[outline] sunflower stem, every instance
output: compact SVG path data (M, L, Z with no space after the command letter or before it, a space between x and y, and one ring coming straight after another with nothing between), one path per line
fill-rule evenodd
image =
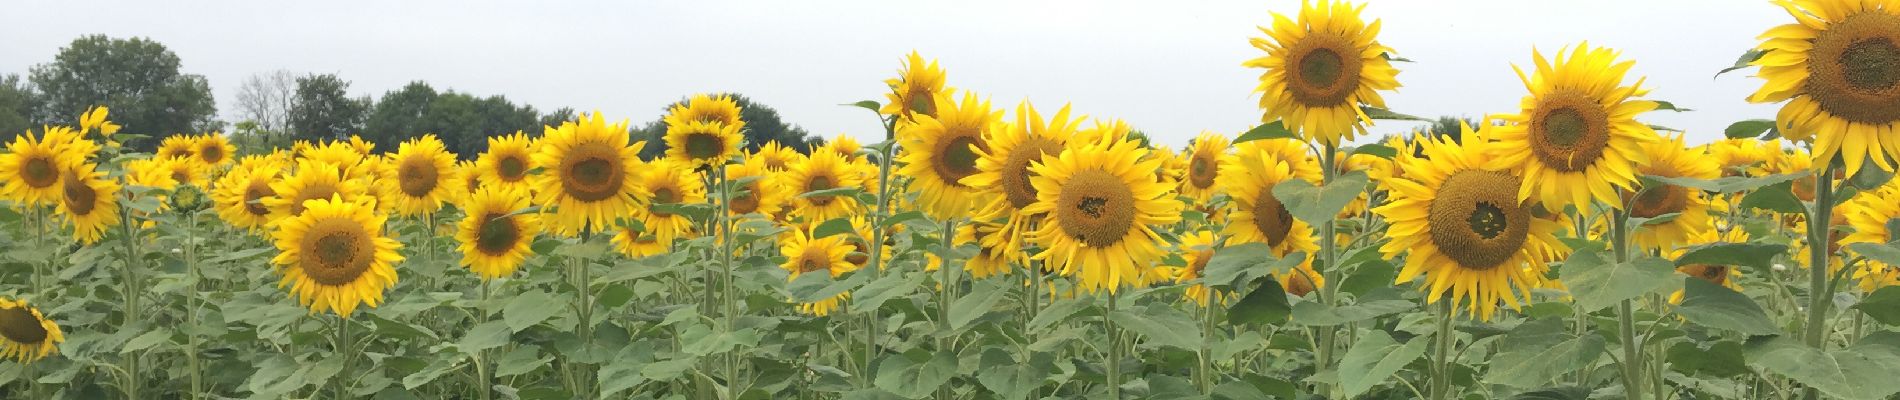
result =
M955 354L953 347L955 342L949 320L951 304L954 299L955 281L955 275L952 269L952 242L955 225L955 219L946 219L943 224L943 230L941 234L942 244L944 251L940 256L939 275L938 280L941 287L938 294L938 302L939 316L938 320L939 330L937 351L941 352L949 351ZM938 399L949 399L953 396L947 384L937 389L936 394Z
M870 242L871 253L868 257L872 282L882 277L881 253L885 229L883 225L884 217L889 212L891 158L896 146L894 140L897 115L885 120L886 140L878 151L879 181L876 210L871 216L875 238L866 239ZM866 312L866 328L864 334L863 372L860 376L860 388L871 388L873 384L869 371L878 349L877 336L879 329L879 310L874 308Z
M1833 289L1828 283L1828 277L1832 238L1831 232L1833 200L1834 196L1832 182L1834 166L1830 161L1814 179L1814 199L1811 213L1808 217L1807 232L1810 266L1809 306L1804 339L1808 346L1825 349L1826 345L1826 316ZM1803 398L1811 400L1819 398L1819 389L1810 387L1805 389Z
M1621 362L1625 393L1629 400L1641 400L1644 396L1642 351L1638 347L1634 325L1634 308L1632 300L1626 299L1619 302L1617 312L1619 328L1619 337L1623 353ZM1627 225L1628 215L1623 209L1612 209L1611 231L1612 235L1611 242L1616 263L1624 263L1629 261L1627 238Z
M1431 398L1435 400L1451 399L1451 384L1449 379L1450 355L1456 341L1452 333L1453 317L1454 311L1452 301L1440 301L1438 307L1438 324L1435 333L1436 344L1431 372L1432 380L1430 384Z
M1212 347L1215 341L1214 336L1216 325L1217 310L1214 304L1214 288L1203 285L1205 289L1202 295L1201 320L1201 326L1203 342L1199 351L1199 357L1198 368L1196 372L1196 379L1199 387L1204 395L1212 395L1213 386Z
M716 225L715 240L719 242L721 263L724 274L723 281L724 295L722 299L724 308L722 321L725 332L732 332L738 313L735 300L736 295L734 267L731 258L730 223L729 218L730 196L726 183L726 175L723 165L712 166L715 188L719 195L720 203L713 214ZM740 348L735 347L729 355L726 370L727 383L725 387L727 399L736 399L741 360Z
M138 230L131 216L133 212L129 207L130 200L121 201L121 240L126 254L125 267L122 271L121 289L124 305L120 327L130 326L136 321L140 321L137 288L137 269L141 258L136 241ZM125 354L123 358L126 381L121 389L130 400L140 398L139 391L141 380L139 374L140 352L134 351Z
M1118 400L1122 398L1120 389L1121 379L1120 365L1122 360L1120 331L1112 316L1117 310L1117 292L1111 289L1108 294L1106 311L1103 315L1103 320L1108 336L1107 345L1108 349L1105 361L1107 390L1109 394L1108 398L1112 400Z
M192 330L186 334L188 340L186 353L191 382L191 398L195 399L200 398L203 391L203 383L199 353L199 339L196 333L198 308L197 302L201 274L199 270L196 247L197 212L187 212L187 224L184 228L187 238L182 250L190 282L187 286L188 290L186 294L187 305L186 316L186 328Z
M350 334L348 317L338 315L335 330L335 342L333 346L333 357L341 357L342 362L341 371L351 371L350 365L352 361L351 353L352 345ZM349 388L342 377L334 377L331 382L335 384L334 399L344 399L351 398L348 392Z
M493 372L489 365L491 361L488 356L490 350L484 349L478 353L476 364L478 384L477 390L481 399L486 400L492 399L492 388L494 384ZM481 300L480 306L481 324L492 320L489 303L491 298L490 279L480 279L478 284L480 288Z
M1332 215L1319 227L1320 251L1318 258L1321 274L1325 282L1337 282L1340 271L1336 263L1336 215ZM1317 354L1315 371L1326 371L1330 369L1336 345L1337 326L1321 327L1319 350ZM1321 154L1322 185L1332 184L1338 177L1336 165L1337 145L1329 143L1324 145ZM1327 306L1337 306L1336 285L1327 285L1328 287L1318 288L1321 300ZM1317 392L1325 394L1333 394L1331 390L1338 387L1334 385L1321 384L1321 388ZM1331 398L1344 397L1334 394Z

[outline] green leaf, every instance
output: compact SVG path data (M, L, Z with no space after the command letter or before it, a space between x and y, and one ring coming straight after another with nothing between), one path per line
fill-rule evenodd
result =
M1384 382L1396 372L1422 355L1430 341L1422 337L1414 339L1407 343L1398 343L1386 332L1379 330L1372 330L1367 332L1355 343L1349 349L1342 358L1338 367L1338 373L1341 385L1347 398L1355 397L1378 384Z
M902 397L913 398L925 397L950 380L957 372L958 361L955 354L950 352L937 352L933 354L918 349L910 352L885 357L878 365L874 382L874 386Z
M1862 243L1847 244L1847 248L1854 253L1871 260L1876 261L1890 265L1900 265L1900 247L1890 244Z
M1686 374L1717 377L1733 377L1752 372L1748 368L1744 359L1742 346L1740 342L1724 340L1710 344L1706 349L1693 342L1685 341L1677 342L1667 350L1666 357L1671 369Z
M646 381L646 375L641 373L644 366L653 360L653 354L650 346L644 346L637 343L633 345L624 346L611 357L615 362L604 363L596 372L596 381L600 383L598 389L601 397L609 397L620 392L634 387Z
M1367 144L1358 146L1353 149L1352 154L1367 154L1386 159L1393 159L1398 155L1397 150L1391 147L1379 144Z
M514 376L531 372L547 364L552 360L554 356L540 356L538 347L522 346L514 349L495 359L496 368L495 377L502 377Z
M1695 277L1685 277L1684 298L1676 311L1687 320L1703 326L1734 331L1750 335L1770 335L1779 333L1777 326L1769 318L1760 306L1745 295L1715 283Z
M882 220L879 225L887 228L907 221L924 219L925 217L921 211L915 210L911 210L892 215Z
M1754 49L1750 49L1741 55L1731 66L1718 71L1715 75L1716 78L1725 73L1749 67L1750 64L1758 60L1768 52L1766 50Z
M969 293L964 295L951 304L948 318L949 326L952 332L960 331L972 321L991 311L997 302L1007 297L1010 292L995 284L985 284L980 283L972 285L976 287ZM996 280L989 280L985 282L993 282Z
M1809 172L1804 171L1790 174L1781 174L1758 177L1724 177L1713 179L1703 179L1684 177L1669 177L1650 175L1641 176L1641 179L1717 193L1733 193L1765 187L1779 183L1792 181L1809 175Z
M1414 62L1408 59L1393 55L1392 53L1386 52L1382 52L1381 57L1388 61L1393 62Z
M432 361L422 370L404 377L402 381L404 389L412 390L429 383L448 372L459 368L464 356L460 354L451 355L438 357Z
M908 274L894 271L887 271L885 275L878 279L874 280L855 290L852 295L850 312L855 313L872 311L881 308L888 300L913 293L914 289L924 281L927 274L915 273Z
M1672 102L1659 100L1651 100L1658 105L1655 110L1660 111L1668 111L1683 112L1694 111L1693 109L1683 108L1679 107Z
M1792 182L1780 182L1746 194L1738 205L1746 209L1760 209L1789 214L1801 213L1805 210L1801 202L1793 193L1791 189Z
M1749 242L1747 243L1711 243L1688 248L1674 263L1678 267L1692 265L1746 266L1754 272L1766 274L1771 273L1773 262L1776 257L1788 251L1788 245Z
M1774 120L1764 119L1751 119L1732 123L1725 130L1725 137L1732 139L1754 138L1776 130L1776 124Z
M1024 362L1016 360L1009 351L1001 347L989 347L983 351L980 360L980 371L977 376L978 383L1003 399L1026 399L1030 393L1039 388L1054 366L1049 353L1027 353L1031 359Z
M844 187L818 190L802 193L797 196L799 198L804 198L828 196L845 197L851 197L861 192L861 188L852 186Z
M1817 389L1830 397L1848 399L1883 399L1900 391L1900 381L1892 378L1900 373L1900 346L1893 345L1900 333L1878 332L1844 349L1825 351L1805 345L1799 338L1790 336L1758 337L1750 340L1745 347L1745 355L1750 365L1781 375Z
M1283 121L1275 121L1260 125L1236 137L1232 143L1237 144L1250 141L1268 139L1296 139L1297 137L1289 130L1284 126Z
M852 106L866 109L876 113L881 113L882 105L878 101L872 100L864 100L852 103L844 104L839 104L843 106Z
M865 273L854 273L842 279L835 279L827 273L805 273L792 280L787 286L793 300L802 303L809 303L833 298L861 285L869 275Z
M756 347L760 338L754 329L748 328L735 331L712 334L711 329L701 325L695 325L681 334L681 338L697 338L699 339L688 343L680 349L687 353L699 356L722 353L740 347Z
M1589 388L1577 386L1561 386L1557 387L1542 388L1519 393L1511 398L1513 400L1586 400L1590 399L1591 390Z
M171 336L171 332L164 330L152 330L126 341L119 354L129 353L149 349L160 344L170 342Z
M1523 388L1540 387L1566 372L1589 368L1600 357L1605 345L1605 339L1598 335L1573 336L1564 321L1556 318L1531 320L1522 324L1505 335L1498 341L1499 353L1492 358L1484 382Z
M1363 106L1362 110L1368 118L1376 120L1400 120L1421 121L1432 122L1432 119L1398 113L1393 111L1377 107L1367 106Z
M1065 320L1092 304L1081 299L1071 298L1055 301L1046 308L1042 310L1032 319L1027 327L1028 332L1039 332L1057 322Z
M472 327L457 343L458 349L465 353L473 354L480 351L499 347L508 342L511 332L507 324L501 321L488 321Z
M1273 194L1287 209L1294 217L1313 225L1320 226L1331 223L1332 219L1349 203L1365 190L1368 179L1363 171L1353 171L1338 177L1332 182L1328 182L1323 186L1316 186L1304 180L1294 179L1282 182L1274 186Z
M1578 308L1585 312L1592 312L1628 299L1635 298L1649 293L1666 292L1675 289L1681 282L1676 276L1674 267L1667 261L1658 258L1648 257L1639 258L1630 262L1618 263L1609 258L1609 253L1601 248L1583 248L1573 253L1565 262L1560 270L1560 278L1570 290Z
M1312 301L1300 302L1292 307L1292 321L1297 324L1308 326L1329 326L1361 321L1414 309L1415 305L1411 301L1399 300L1376 300L1355 304L1335 307Z
M1149 344L1170 346L1186 350L1199 350L1201 342L1200 330L1196 329L1183 329L1183 327L1196 326L1194 321L1189 320L1182 314L1168 309L1161 312L1150 312L1146 314L1139 314L1129 310L1117 310L1109 314L1116 325L1147 338Z
M1242 298L1232 303L1227 310L1227 319L1230 324L1239 324L1256 325L1271 324L1285 321L1291 313L1291 306L1280 283L1272 279L1267 279Z
M654 362L641 367L639 374L649 380L658 381L667 381L681 377L685 371L690 370L699 359L692 357L679 358Z
M813 239L824 238L836 235L854 233L854 228L849 219L843 218L835 218L823 222L813 229L812 233Z
M503 309L503 319L512 332L519 332L543 321L550 317L555 313L564 309L564 305L556 301L546 293L538 290L527 290L515 296Z
M1900 325L1900 286L1887 286L1879 289L1862 299L1850 308L1859 310L1880 323L1888 325Z
M1228 289L1242 286L1255 277L1290 269L1305 257L1301 254L1291 254L1283 258L1275 257L1270 246L1264 243L1245 243L1215 249L1203 271L1202 283L1210 287Z

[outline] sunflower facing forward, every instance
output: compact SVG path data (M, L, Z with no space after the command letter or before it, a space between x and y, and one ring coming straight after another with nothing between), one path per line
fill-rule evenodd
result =
M1240 143L1233 152L1222 159L1219 185L1225 188L1233 199L1229 204L1231 221L1221 233L1232 238L1232 243L1265 243L1271 247L1275 256L1284 257L1296 252L1303 252L1311 256L1318 248L1314 227L1293 217L1285 205L1272 192L1279 184L1298 179L1317 184L1322 174L1319 164L1306 152L1303 143L1292 139L1264 139Z
M219 132L211 132L194 137L193 141L194 151L193 150L194 161L203 166L216 167L225 165L233 161L236 148L230 141Z
M314 313L330 311L347 318L359 305L377 306L383 301L384 293L397 283L398 277L393 265L405 258L397 252L403 245L384 235L383 228L386 218L375 214L372 206L338 197L304 202L305 211L299 215L279 221L273 234L275 245L281 252L271 261L281 267L278 271L284 276L279 287L289 286L291 294Z
M1855 174L1869 158L1883 170L1895 170L1891 158L1900 156L1900 137L1892 133L1900 129L1900 73L1900 23L1900 7L1890 1L1814 0L1806 1L1776 1L1798 22L1771 28L1759 37L1764 41L1755 49L1766 52L1752 64L1761 68L1757 75L1767 81L1747 99L1754 103L1784 102L1776 120L1782 134L1793 140L1813 140L1815 167L1824 168L1838 156L1850 175Z
M473 178L485 185L493 185L524 189L530 188L531 171L536 167L533 158L533 141L518 130L514 134L491 137L487 139L487 150L476 159L473 170L475 173Z
M375 202L367 194L365 186L357 179L345 179L341 174L341 169L331 164L307 159L298 162L296 170L282 179L270 183L270 190L273 196L263 198L262 204L271 210L271 220L276 221L286 218L299 216L306 211L305 204L311 200L329 199L334 197L351 202Z
M450 182L460 182L454 156L447 151L444 143L431 133L418 138L403 142L387 162L382 164L384 169L383 178L380 182L384 199L389 199L392 207L398 214L410 216L430 215L439 210L457 189Z
M1535 73L1527 77L1520 68L1514 67L1530 94L1521 100L1521 113L1501 117L1510 124L1493 128L1498 145L1489 147L1502 162L1515 167L1523 178L1517 197L1521 200L1535 199L1553 211L1561 211L1567 204L1586 211L1594 199L1617 209L1622 207L1617 191L1631 189L1636 182L1635 170L1647 161L1641 152L1641 145L1657 140L1653 129L1635 119L1638 114L1656 109L1657 102L1629 99L1647 93L1640 82L1623 87L1624 76L1634 61L1617 61L1618 52L1605 48L1593 48L1586 43L1559 51L1554 63L1534 50Z
M1161 168L1159 159L1142 160L1149 150L1126 137L1128 126L1118 121L1093 126L1100 141L1089 143L1073 143L1058 155L1030 167L1036 176L1030 179L1037 192L1037 201L1022 209L1024 213L1048 215L1029 239L1043 248L1032 258L1050 263L1050 267L1066 276L1076 275L1078 288L1091 293L1105 288L1113 294L1123 286L1140 286L1159 277L1153 266L1166 252L1157 245L1161 238L1151 226L1171 224L1179 220L1182 205L1153 172Z
M1372 210L1392 222L1386 234L1391 240L1379 249L1390 258L1409 252L1396 281L1401 284L1424 277L1421 287L1428 292L1428 302L1436 303L1449 294L1449 301L1484 320L1490 319L1501 301L1514 309L1518 306L1517 291L1528 297L1531 289L1543 282L1543 270L1553 249L1564 249L1552 233L1559 229L1555 221L1533 217L1533 206L1517 198L1518 187L1528 183L1511 172L1510 165L1488 155L1491 145L1464 126L1459 142L1435 138L1418 140L1427 159L1401 153L1399 164L1407 176L1390 181L1391 201Z
M529 207L529 197L522 188L506 187L488 187L475 191L461 206L467 214L458 224L455 236L463 256L461 263L483 279L489 280L512 275L532 253L530 246L540 231L540 218L533 213L513 214Z
M769 217L778 214L787 200L787 194L781 182L762 158L749 156L744 162L725 165L726 179L739 185L734 187L734 191L726 207L730 215L737 216L757 213Z
M792 165L800 161L805 156L794 149L780 144L775 141L769 141L758 147L756 151L746 157L747 161L755 159L760 160L769 171L774 172L786 171Z
M673 105L668 109L668 113L663 117L663 121L668 127L683 126L696 122L723 125L732 127L735 131L744 129L745 122L742 118L742 111L736 99L727 94L710 95L701 93L693 95L685 101Z
M7 152L0 155L0 196L25 205L47 205L59 201L61 172L77 166L85 161L83 156L69 144L78 140L73 130L60 127L50 127L37 136L30 133L18 135L7 147Z
M193 135L176 134L164 138L154 153L154 158L165 159L186 159L196 162L196 153L198 149L198 142L197 137Z
M885 81L892 91L886 94L887 103L882 106L880 112L887 115L894 115L909 119L916 115L924 115L935 116L939 100L947 98L942 96L952 94L954 89L945 88L946 76L945 71L933 60L927 61L914 50L905 59L903 68L899 73L899 77Z
M649 169L641 175L641 185L652 195L646 207L637 209L632 218L640 220L648 233L662 244L670 244L677 238L690 237L694 230L694 222L687 216L665 212L659 209L659 205L682 205L707 203L705 186L690 166L672 159L662 159L651 163Z
M898 121L897 132L903 151L898 160L904 163L897 173L912 178L913 188L919 191L918 202L922 211L938 220L947 220L967 216L974 203L978 188L964 184L960 180L978 173L977 160L981 151L986 148L984 140L1000 123L1000 113L994 110L988 101L982 100L972 93L965 93L959 101L939 98L935 115L918 115L911 119Z
M1658 183L1626 195L1624 199L1631 217L1644 218L1655 218L1670 214L1677 215L1668 221L1645 224L1632 232L1632 240L1643 250L1666 251L1687 243L1699 236L1700 231L1708 230L1713 226L1709 216L1710 202L1704 191L1673 185ZM1682 136L1677 136L1643 145L1643 151L1651 162L1638 170L1639 174L1677 178L1714 179L1721 176L1715 161L1685 147Z
M788 259L780 267L790 272L788 280L795 280L802 274L820 272L836 277L857 270L858 266L848 261L848 257L854 253L854 247L845 242L846 235L835 235L819 238L806 229L798 229L780 246L781 254ZM849 292L839 293L836 297L798 305L799 310L804 313L817 316L826 316L848 298Z
M24 301L0 297L0 358L10 358L22 363L31 363L58 352L58 344L65 341L64 334L56 323L45 318L41 311Z
M241 163L216 181L210 193L220 218L234 227L256 231L263 229L270 220L271 212L264 200L276 196L272 183L283 177L281 169L273 163L267 162Z
M646 142L630 143L625 122L608 125L597 111L577 121L564 122L559 128L549 127L534 157L535 163L547 171L535 177L537 202L544 206L553 206L551 228L555 233L567 236L577 235L584 230L604 231L612 227L615 219L631 213L638 201L649 196L639 184L640 170L639 152Z
M81 243L89 245L96 243L103 237L106 229L119 223L119 207L117 203L120 187L117 181L106 178L106 172L96 170L94 165L87 163L65 171L62 181L61 200L56 209L58 214L73 230L73 237Z
M739 126L707 121L692 121L675 125L668 124L664 138L667 147L666 158L688 168L713 165L723 165L739 153L739 144L742 139Z
M1367 25L1360 16L1364 6L1340 1L1323 0L1303 6L1297 22L1275 12L1273 28L1258 28L1269 37L1249 39L1253 46L1265 52L1265 56L1246 61L1243 66L1265 69L1254 92L1261 93L1260 107L1264 112L1262 122L1285 121L1285 127L1304 138L1329 145L1336 145L1365 132L1364 125L1371 122L1361 105L1384 108L1384 101L1379 92L1393 90L1400 86L1396 79L1398 72L1385 57L1394 51L1375 40L1381 26L1378 19Z
M862 175L848 164L838 153L826 151L817 151L785 173L781 178L793 197L790 203L793 215L803 217L807 222L816 223L849 215L858 209L858 200L855 196L825 195L809 195L813 192L861 185Z
M1029 102L1023 102L1017 108L1016 121L992 132L992 137L985 139L988 149L978 149L977 173L962 179L964 185L993 191L987 204L980 205L974 219L981 221L1003 221L993 234L986 235L978 242L981 246L1020 264L1027 264L1029 258L1023 248L1026 234L1034 229L1032 225L1046 216L1020 211L1037 201L1038 191L1031 181L1036 174L1030 167L1058 155L1064 150L1067 140L1077 134L1082 117L1071 117L1067 104L1046 120Z
M1216 193L1221 192L1216 182L1220 174L1221 161L1232 145L1231 141L1223 135L1213 132L1203 132L1193 140L1186 158L1186 172L1180 186L1182 194L1193 198L1197 205L1204 205Z

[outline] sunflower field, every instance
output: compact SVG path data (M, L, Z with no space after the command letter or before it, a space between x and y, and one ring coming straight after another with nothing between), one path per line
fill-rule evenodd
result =
M1259 53L1235 67L1257 69L1260 126L1244 132L1203 132L1181 149L1150 142L1123 122L1048 104L997 104L967 88L953 88L938 62L909 53L879 99L850 103L883 123L880 142L839 136L818 147L744 142L747 122L732 97L700 94L667 111L663 156L643 160L628 125L594 111L537 132L493 132L481 154L455 154L424 131L390 149L351 136L278 148L241 148L221 133L148 135L113 122L107 105L80 111L76 126L45 126L6 142L0 163L0 398L887 399L1161 398L1890 399L1900 386L1900 180L1891 179L1900 160L1900 0L1775 0L1790 16L1725 71L1752 72L1759 89L1742 101L1780 104L1773 119L1742 119L1712 143L1688 143L1683 133L1643 122L1645 114L1685 110L1652 97L1635 63L1613 49L1581 43L1511 61L1526 90L1517 108L1405 132L1378 132L1377 120L1429 120L1392 111L1382 96L1399 87L1404 58L1378 41L1380 21L1362 18L1363 4L1318 0L1274 17L1250 42ZM134 139L160 141L150 155L123 144Z

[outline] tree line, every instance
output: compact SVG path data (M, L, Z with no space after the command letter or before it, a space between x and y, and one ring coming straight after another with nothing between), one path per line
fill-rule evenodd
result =
M223 132L244 149L253 151L287 146L294 140L331 140L357 135L376 144L378 149L393 150L402 141L424 134L435 134L453 151L469 158L485 150L487 137L518 132L538 137L543 127L578 117L575 110L564 107L543 112L528 104L517 104L502 95L483 96L435 87L420 79L377 97L349 95L351 82L334 73L294 73L285 69L254 74L241 82L231 104L238 121L229 123L217 119L218 105L204 76L182 72L180 58L162 44L146 38L114 38L101 35L82 36L60 50L52 61L31 67L23 80L20 74L0 74L0 138L8 139L46 124L72 124L79 114L93 105L109 105L114 120L142 138L128 140L125 145L139 151L151 151L163 136L182 133ZM772 140L803 152L823 143L821 139L782 119L776 110L732 93L742 108L748 151ZM664 152L664 124L659 120L671 104L656 108L652 121L629 128L634 139L649 141L642 158L653 158Z

